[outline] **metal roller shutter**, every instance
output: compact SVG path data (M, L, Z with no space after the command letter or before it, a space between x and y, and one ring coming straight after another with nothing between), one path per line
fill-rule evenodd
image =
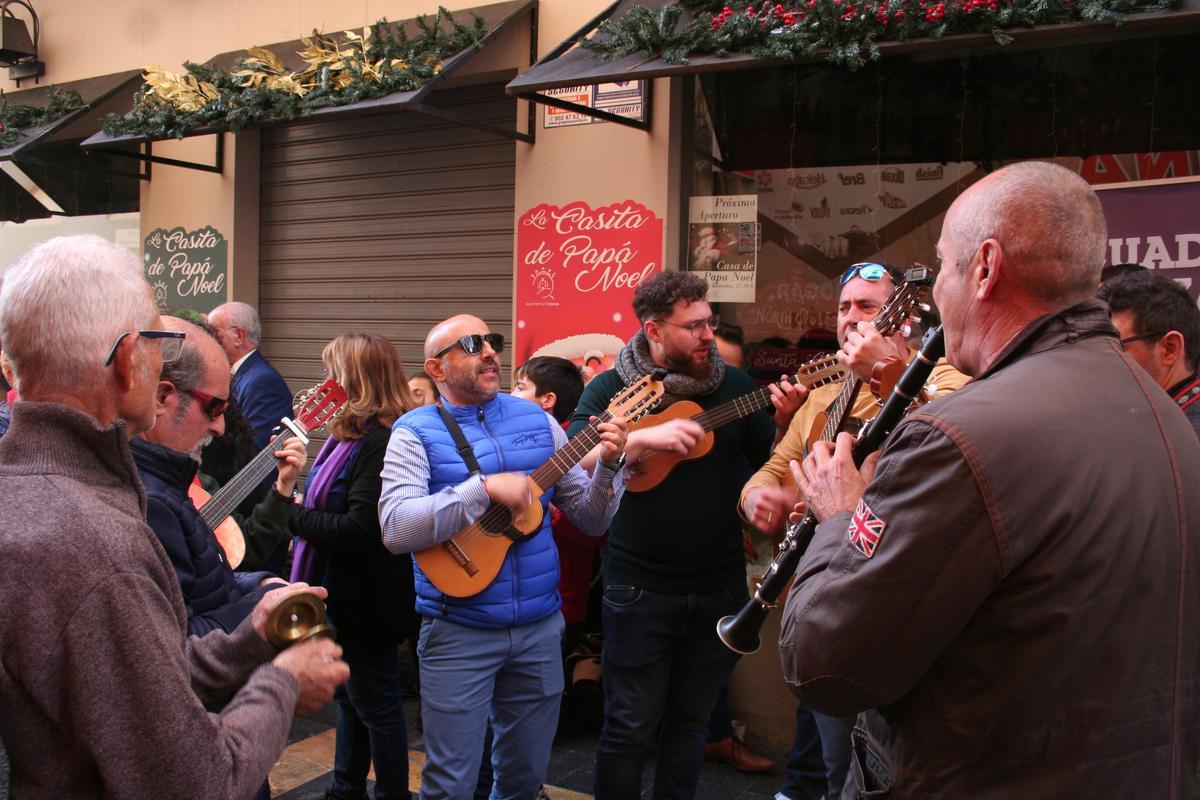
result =
M263 131L261 148L260 310L264 331L262 351L297 391L322 380L321 351L327 342L342 331L369 331L385 335L397 346L408 373L421 370L423 340L433 324L458 312L476 314L509 338L512 334L512 272L515 152L513 141L411 111L339 121L296 124ZM482 121L512 128L516 101L505 96L501 84L437 92L434 103Z

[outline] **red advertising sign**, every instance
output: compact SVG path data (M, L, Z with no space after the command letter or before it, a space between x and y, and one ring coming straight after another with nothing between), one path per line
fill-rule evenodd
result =
M610 367L618 351L639 326L630 306L636 287L662 269L663 220L639 203L629 200L594 209L582 201L561 207L544 204L530 209L519 219L517 235L516 314L513 367L536 355L551 355L567 358L585 368L585 378Z

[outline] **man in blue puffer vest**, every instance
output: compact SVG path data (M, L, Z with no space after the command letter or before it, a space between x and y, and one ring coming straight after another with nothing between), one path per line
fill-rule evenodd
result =
M427 761L422 776L422 800L459 799L473 796L489 716L495 736L493 797L533 799L543 781L556 725L563 684L559 641L563 628L558 591L559 566L546 512L539 531L508 549L496 578L483 591L468 597L445 596L417 565L414 570L417 610L423 618L418 648ZM461 315L434 326L425 342L425 371L436 381L444 407L462 432L482 473L472 474L437 406L423 406L401 417L394 426L385 461L379 511L384 542L391 552L417 552L438 545L479 519L493 502L520 510L535 501L526 477L566 443L566 434L550 415L530 401L500 393L500 357L504 340L477 317ZM623 492L622 459L625 437L624 424L606 423L600 426L599 460L592 477L575 465L540 500L544 512L551 499L584 532L597 536L605 531Z

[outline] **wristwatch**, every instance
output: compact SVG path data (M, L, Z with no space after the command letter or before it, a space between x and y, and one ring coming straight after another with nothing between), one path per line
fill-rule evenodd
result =
M623 451L615 462L611 462L602 460L598 462L600 466L614 473L620 470L626 464L626 455Z

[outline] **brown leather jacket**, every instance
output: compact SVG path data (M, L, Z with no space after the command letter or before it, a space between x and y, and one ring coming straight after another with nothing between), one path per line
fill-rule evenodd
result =
M863 711L853 742L854 756L845 797L1058 798L1191 797L1200 743L1200 446L1184 414L1121 349L1102 302L1089 301L1031 324L980 379L910 416L896 428L856 514L838 514L820 525L785 608L781 637L783 670L800 698L818 710L841 715Z

